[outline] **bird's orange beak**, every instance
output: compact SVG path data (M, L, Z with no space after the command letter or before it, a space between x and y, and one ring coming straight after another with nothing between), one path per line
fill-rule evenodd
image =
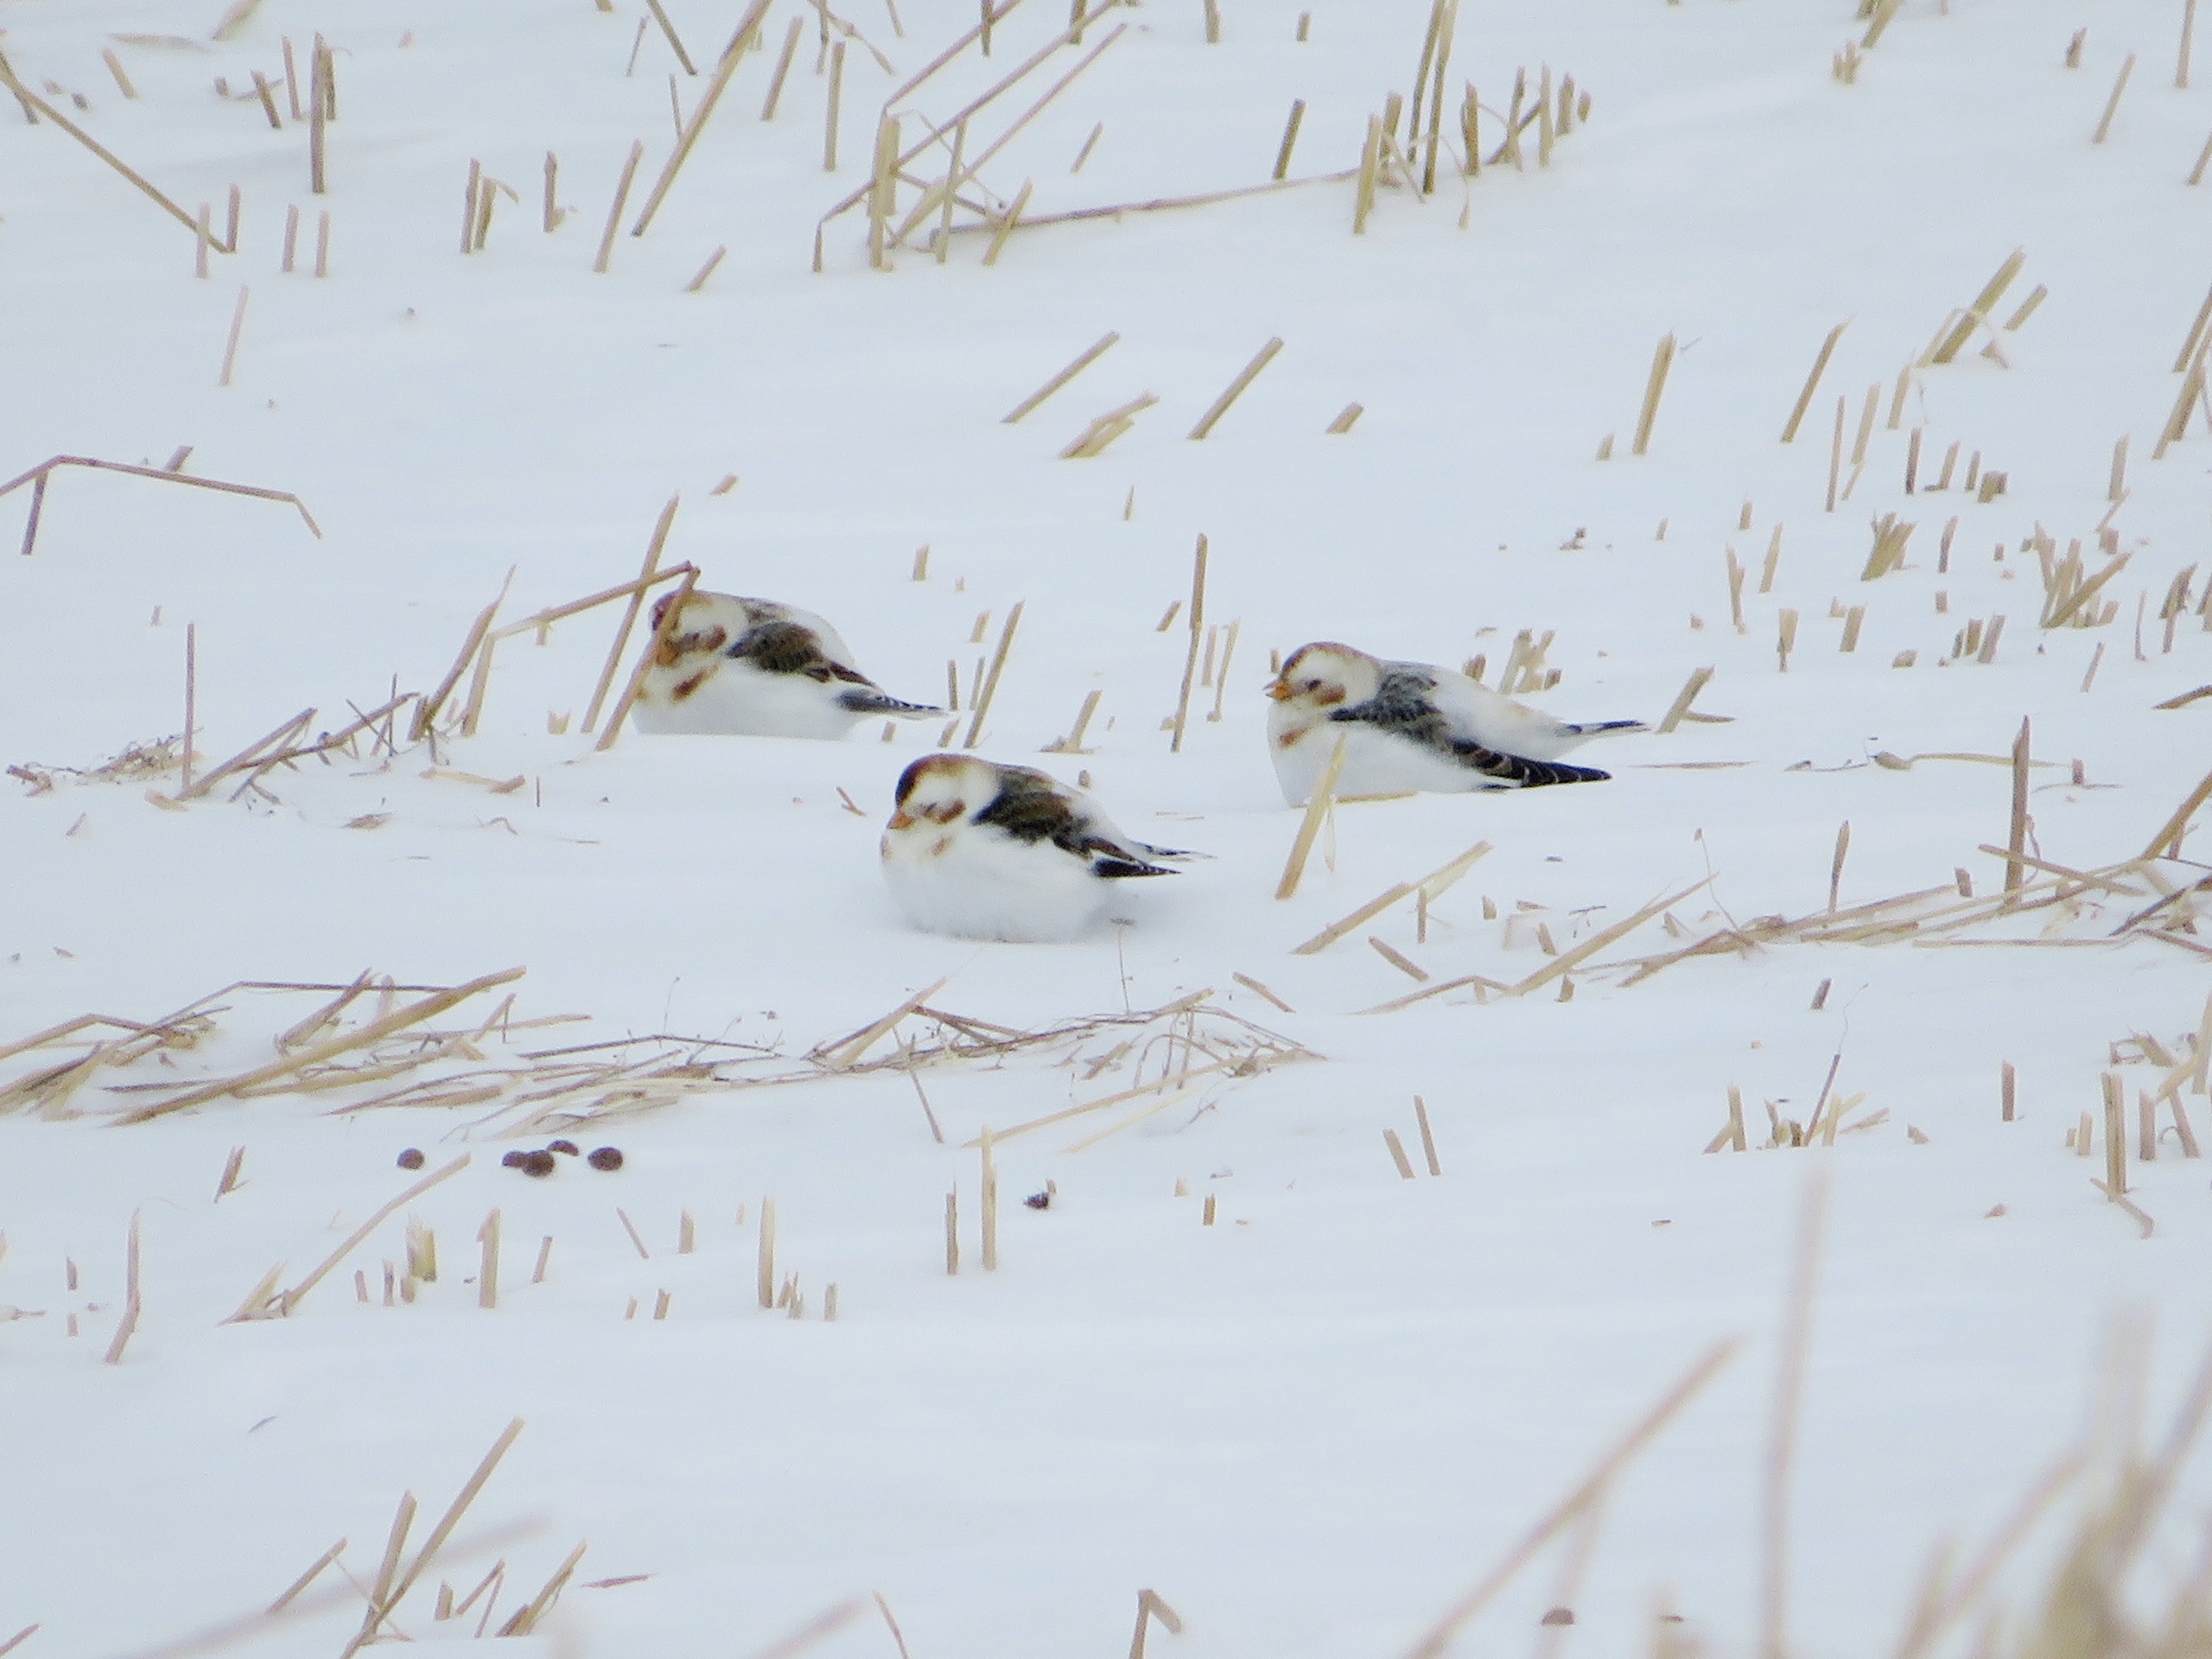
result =
M1290 686L1285 678L1278 677L1268 683L1264 689L1265 695L1272 700L1278 702L1288 700L1294 694Z
M915 820L901 810L894 813L888 823L887 828L892 830L905 830L913 827Z

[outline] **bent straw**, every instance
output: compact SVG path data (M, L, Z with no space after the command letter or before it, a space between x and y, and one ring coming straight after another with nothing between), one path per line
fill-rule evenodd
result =
M317 539L322 539L322 532L301 499L290 493L188 475L181 473L73 455L56 455L0 486L0 495L5 495L29 482L35 486L32 510L22 550L26 556L32 553L48 477L56 468L66 466L133 475L292 504Z

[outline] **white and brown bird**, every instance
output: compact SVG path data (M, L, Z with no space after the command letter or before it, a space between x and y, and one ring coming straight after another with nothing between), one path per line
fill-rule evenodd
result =
M891 697L854 666L849 648L826 620L798 607L763 600L696 590L686 598L681 617L655 649L632 709L639 730L651 734L729 734L838 740L856 723L873 715L925 719L944 710ZM654 607L653 620L658 628L673 598L664 596Z
M937 753L912 762L899 779L880 854L885 877L895 900L915 928L968 938L1019 942L1065 939L1083 932L1112 904L1120 880L1178 874L1169 864L1200 855L1151 846L1123 835L1084 793L1032 768L998 765L971 756Z
M1567 723L1491 690L1465 675L1433 664L1384 661L1341 644L1308 643L1292 653L1265 691L1273 701L1268 722L1270 751L1285 797L1294 806L1308 799L1341 736L1345 741L1344 762L1334 788L1339 796L1378 795L1410 791L1456 792L1606 780L1604 771L1559 763L1555 758L1594 736L1649 729L1640 721Z

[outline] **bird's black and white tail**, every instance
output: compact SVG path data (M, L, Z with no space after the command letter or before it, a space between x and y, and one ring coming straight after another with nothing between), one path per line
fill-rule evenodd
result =
M842 708L860 715L884 715L902 718L922 718L942 715L946 711L938 707L918 704L893 698L873 688L855 687L841 694L836 701Z
M1609 781L1611 775L1605 771L1553 761L1536 760L1468 746L1461 752L1467 765L1503 788L1528 788L1586 782Z
M1606 721L1569 724L1564 729L1579 739L1611 734L1647 732L1652 729L1647 722L1635 720L1623 720Z

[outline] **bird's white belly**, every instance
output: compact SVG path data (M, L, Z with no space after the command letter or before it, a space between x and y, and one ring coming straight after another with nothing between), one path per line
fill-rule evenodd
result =
M654 670L632 712L639 731L662 734L733 734L842 741L860 717L836 702L838 688L798 675L765 673L747 661L722 658L690 696L677 700L672 692L680 680L674 671Z
M1284 741L1281 735L1271 736L1271 747L1279 780L1288 804L1300 806L1308 800L1340 737L1345 741L1345 760L1333 791L1338 798L1421 792L1461 792L1499 787L1497 782L1424 746L1364 723L1323 721Z
M1046 842L1027 844L966 825L933 832L925 824L889 837L883 861L885 876L895 901L916 929L959 937L1012 942L1036 942L1069 938L1085 931L1110 904L1116 884L1090 874L1087 863Z

